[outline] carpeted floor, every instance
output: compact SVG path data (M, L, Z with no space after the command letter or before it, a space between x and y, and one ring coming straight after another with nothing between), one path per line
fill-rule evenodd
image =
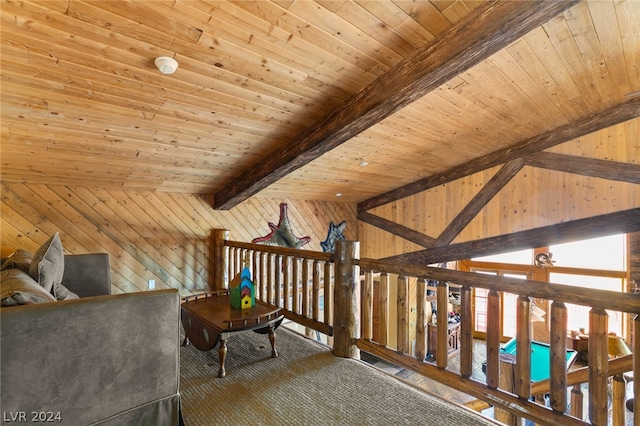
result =
M272 359L268 336L250 333L232 337L228 342L228 353L226 367L227 377L218 379L218 349L203 353L191 346L181 348L181 391L184 417L187 426L236 425L431 425L463 426L478 425L495 425L494 421L420 391L360 361L339 358L332 355L328 348L281 327L277 334L278 358Z

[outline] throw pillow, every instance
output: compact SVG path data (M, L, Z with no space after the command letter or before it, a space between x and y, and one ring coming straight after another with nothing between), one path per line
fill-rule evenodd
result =
M55 283L53 287L53 294L56 300L60 301L65 300L78 299L79 297L78 295L68 289L62 284Z
M8 269L0 273L0 306L5 307L19 305L52 302L57 300L26 273L19 269Z
M16 268L21 270L28 274L29 268L33 258L33 254L26 250L22 249L18 249L7 258L0 268L0 271Z
M29 270L29 275L44 288L47 292L51 293L55 284L61 284L64 271L64 254L61 242L57 231L50 239L37 250L33 257Z

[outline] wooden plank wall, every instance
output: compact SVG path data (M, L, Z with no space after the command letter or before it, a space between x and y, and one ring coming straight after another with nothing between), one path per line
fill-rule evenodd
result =
M230 230L231 239L246 242L269 233L268 222L278 223L279 217L279 204L286 201L292 228L297 236L311 236L311 242L303 248L321 251L320 242L325 240L330 221L337 223L347 220L346 238L357 239L356 204L253 198L228 211L213 211L209 196L144 191L102 189L34 184L2 183L1 215L1 253L4 258L18 248L34 251L54 233L59 232L66 254L76 254L98 252L109 252L112 271L113 293L147 290L148 279L155 279L157 289L172 287L179 289L183 295L195 293L209 288L211 265L209 258L211 228L222 228Z
M481 211L455 239L454 243L501 235L638 207L640 206L640 185L525 166ZM430 236L435 239L501 167L495 167L371 210L372 213ZM546 151L562 154L627 163L638 163L640 159L640 117L557 146ZM420 250L424 248L360 221L361 257L380 258Z

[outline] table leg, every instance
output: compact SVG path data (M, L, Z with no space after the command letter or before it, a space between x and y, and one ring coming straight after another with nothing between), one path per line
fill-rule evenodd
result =
M225 363L227 352L227 346L226 339L220 339L219 354L220 364L218 376L220 378L225 377L226 373L225 368Z
M278 356L277 349L276 351L275 344L276 339L274 327L270 326L269 329L269 338L272 348L272 353L271 357L273 358L277 358Z

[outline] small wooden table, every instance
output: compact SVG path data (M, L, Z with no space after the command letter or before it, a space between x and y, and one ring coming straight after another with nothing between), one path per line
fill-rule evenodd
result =
M237 309L232 308L228 290L217 292L212 292L184 298L181 307L181 319L185 332L184 346L191 344L201 351L207 351L212 349L220 342L219 350L220 364L218 377L226 376L225 365L227 350L227 339L232 335L250 331L269 335L272 351L272 359L278 356L275 346L275 331L285 317L279 314L280 308L268 305L258 300L253 308Z

